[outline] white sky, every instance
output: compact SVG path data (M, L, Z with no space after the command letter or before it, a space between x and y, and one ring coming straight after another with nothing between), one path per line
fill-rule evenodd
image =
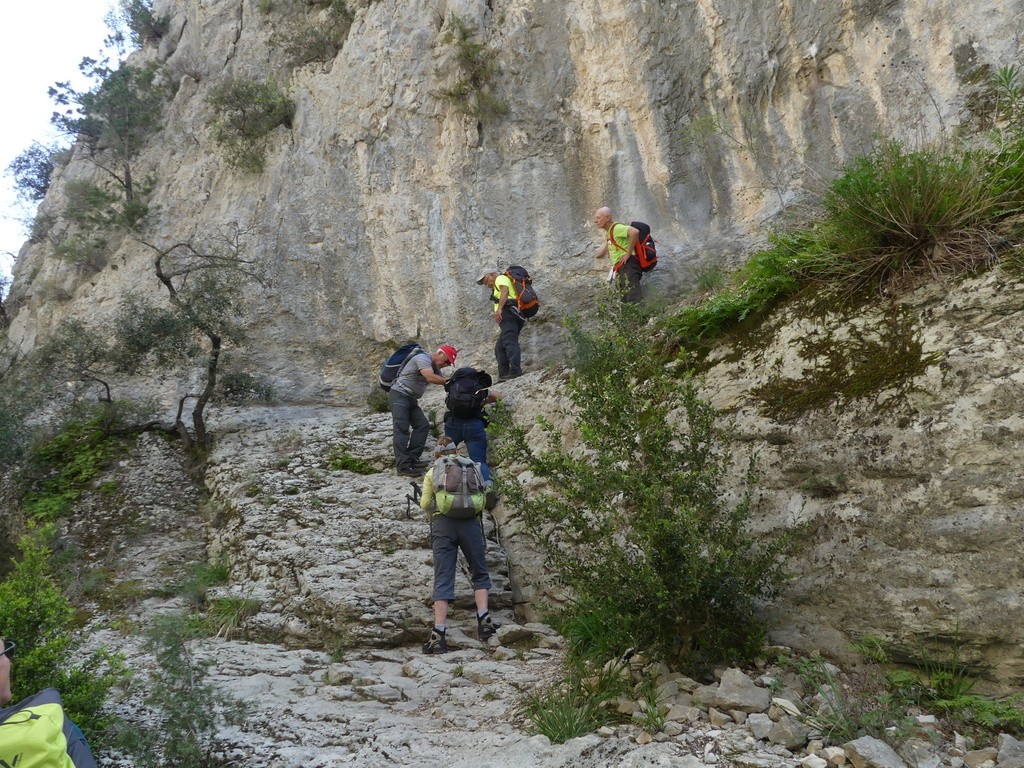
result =
M28 2L6 2L0 32L0 98L4 113L0 126L0 173L4 172L11 161L36 140L46 145L58 137L48 122L54 107L46 92L54 82L70 80L75 84L80 60L86 56L95 56L103 49L103 40L110 33L103 20L113 4L113 0L65 0L56 3L28 0ZM25 240L23 220L35 211L18 205L13 189L13 180L5 173L0 179L0 272L9 276L12 263L11 254L16 254ZM84 85L83 80L77 80L77 88Z

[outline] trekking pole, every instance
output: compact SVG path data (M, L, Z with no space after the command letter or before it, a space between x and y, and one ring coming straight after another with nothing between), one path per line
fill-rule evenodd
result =
M406 500L407 504L406 511L407 519L412 519L413 516L412 511L412 505L415 504L417 508L419 507L420 495L421 492L419 486L414 482L409 482L413 490L411 494L406 494Z

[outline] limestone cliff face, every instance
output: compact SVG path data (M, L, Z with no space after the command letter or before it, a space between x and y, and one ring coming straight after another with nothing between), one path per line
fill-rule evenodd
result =
M670 293L691 281L693 266L708 261L734 261L763 233L762 224L817 177L866 149L877 131L914 139L975 119L987 72L1015 60L1024 0L874 0L749 2L745 0L554 2L547 0L354 0L355 17L342 49L331 61L291 67L277 34L292 14L329 12L250 0L168 0L156 9L171 16L171 33L136 57L162 61L174 89L163 128L136 162L136 175L156 178L144 236L161 245L215 235L232 221L253 228L253 252L272 264L272 287L251 298L252 356L287 398L326 397L365 381L385 344L412 335L465 346L467 362L492 366L484 294L472 279L482 267L521 262L534 274L547 309L523 337L530 364L558 358L557 317L593 302L607 269L590 257L601 239L589 221L595 207L608 203L621 219L640 218L652 223L664 259L648 285ZM129 236L98 272L86 273L59 261L48 242L26 244L16 265L11 338L27 351L65 317L101 318L128 292L159 296L146 249ZM208 94L229 76L275 80L297 104L293 125L272 134L262 174L230 169L211 136ZM455 14L466 21L498 53L494 93L511 107L507 117L469 118L439 93L454 80L454 47L444 39ZM98 170L79 156L58 177L42 211L59 216L69 179L100 178Z

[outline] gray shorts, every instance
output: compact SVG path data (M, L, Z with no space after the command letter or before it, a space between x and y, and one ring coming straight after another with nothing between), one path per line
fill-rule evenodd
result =
M473 590L490 589L492 584L486 564L486 549L482 526L478 517L466 519L453 519L443 515L433 515L431 519L431 533L434 562L434 579L433 600L453 601L455 597L455 583L458 549L462 550L469 565Z

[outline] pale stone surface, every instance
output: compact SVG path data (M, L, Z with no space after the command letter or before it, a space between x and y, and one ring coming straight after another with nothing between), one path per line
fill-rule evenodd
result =
M865 736L842 745L854 768L906 768L906 764L890 746L881 740L869 736Z
M738 709L749 713L766 711L771 703L771 693L765 689L758 687L745 673L738 669L732 668L723 673L720 684L716 686L705 686L697 689L694 693L694 698L709 706L719 707L725 709Z

